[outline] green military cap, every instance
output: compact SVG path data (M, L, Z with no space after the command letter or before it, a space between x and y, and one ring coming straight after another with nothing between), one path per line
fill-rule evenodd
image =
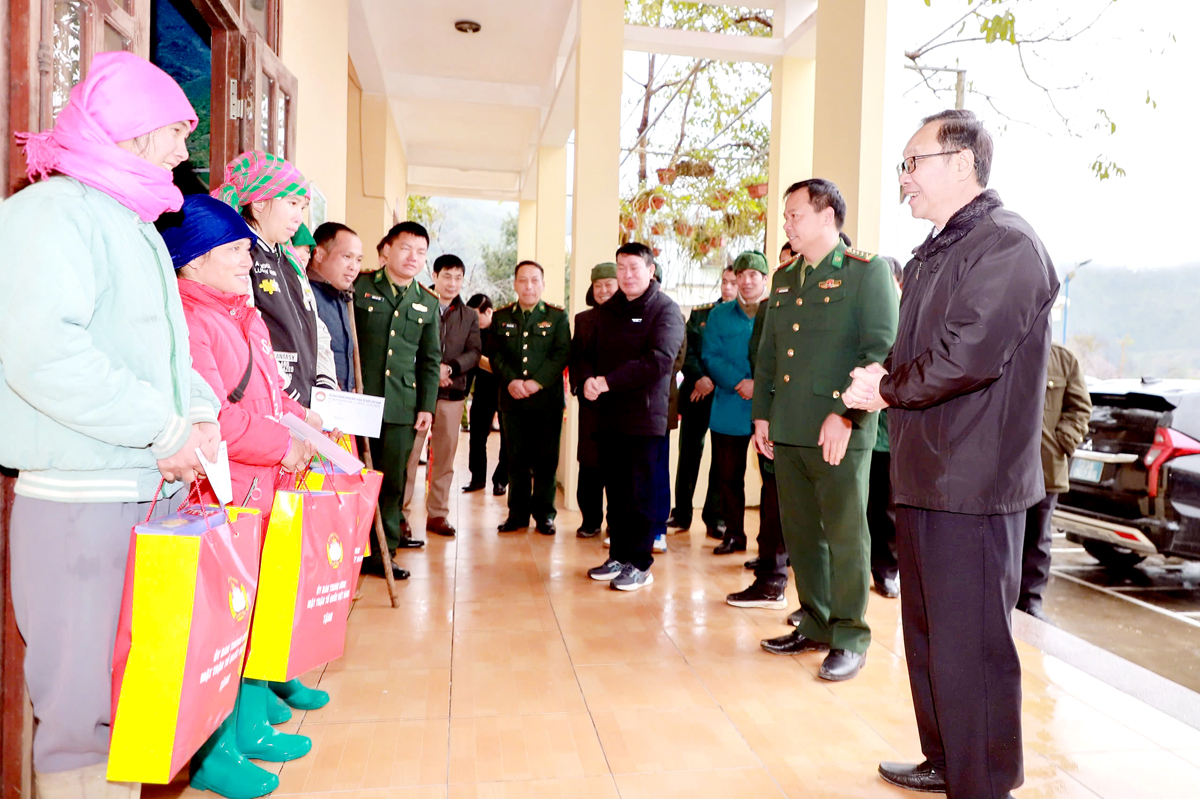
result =
M295 246L306 246L313 247L317 244L311 233L305 224L301 224L290 243Z
M612 262L605 262L596 265L592 268L590 278L592 282L603 279L617 279L616 264Z
M769 274L769 266L766 257L761 251L749 250L741 253L735 260L733 266L735 273L739 273L750 268L764 275Z

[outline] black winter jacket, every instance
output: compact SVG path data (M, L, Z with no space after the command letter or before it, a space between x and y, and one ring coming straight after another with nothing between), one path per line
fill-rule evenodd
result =
M621 434L662 436L667 434L670 382L674 376L674 365L684 341L684 320L678 305L662 290L657 282L652 281L644 294L630 302L621 291L596 310L595 334L579 361L579 386L592 376L604 376L610 389L597 400L599 430Z
M958 211L939 235L931 235L915 252L905 270L897 340L884 366L890 372L880 383L881 396L888 402L893 491L897 504L941 511L982 515L1006 514L1025 510L1045 497L1040 455L1046 370L1051 338L1048 316L1059 286L1051 260L1039 238L1023 218L1003 208L998 195L989 189Z

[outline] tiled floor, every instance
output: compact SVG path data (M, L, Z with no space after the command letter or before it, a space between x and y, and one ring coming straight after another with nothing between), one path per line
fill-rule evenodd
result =
M326 709L298 715L299 731L313 738L314 752L282 767L279 794L346 799L590 799L899 797L912 795L881 783L875 772L879 759L921 759L902 653L898 603L873 596L868 614L875 635L866 667L856 680L832 685L816 679L821 654L779 658L760 651L759 639L784 633L784 611L737 610L724 604L724 596L749 584L742 556L714 557L702 530L670 537L670 552L655 563L655 584L633 595L612 591L583 574L605 558L600 541L575 539L576 514L561 512L558 537L495 533L505 505L485 490L460 499L457 540L430 536L427 550L400 556L414 577L400 585L401 608L390 610L383 581L369 578L351 615L345 657L307 678L332 694ZM1200 796L1200 732L1020 642L1024 670L1026 782L1015 796L1132 799ZM146 787L146 798L201 796L179 781L168 787Z

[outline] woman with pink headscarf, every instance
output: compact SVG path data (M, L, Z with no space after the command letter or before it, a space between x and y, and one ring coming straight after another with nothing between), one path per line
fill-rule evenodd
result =
M21 135L32 185L0 205L0 351L0 412L6 431L0 438L0 463L19 470L10 533L12 593L18 626L27 644L25 675L37 723L33 744L35 797L137 797L140 785L106 782L111 715L111 663L132 526L143 519L155 495L171 498L156 507L161 514L174 511L200 466L196 449L213 458L220 438L217 399L204 379L191 369L186 325L169 252L152 223L163 213L180 209L183 199L170 170L187 158L186 140L198 118L178 84L144 59L123 53L98 53L50 131Z

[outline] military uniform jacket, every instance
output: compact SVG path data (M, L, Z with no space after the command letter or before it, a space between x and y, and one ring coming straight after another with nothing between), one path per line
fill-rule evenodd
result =
M693 307L687 319L685 329L685 341L686 353L682 369L684 378L680 388L681 395L686 398L690 396L698 380L708 374L702 358L702 343L709 315L713 308L720 303L710 303Z
M439 314L438 298L414 280L402 297L396 296L383 268L375 272L363 274L355 281L355 315L363 378L363 393L385 397L383 422L391 424L414 425L417 412L434 412L439 389L441 354L438 324Z
M515 302L495 311L491 327L495 330L496 348L490 363L499 381L499 410L504 411L536 411L559 412L564 408L562 377L570 356L570 332L567 314L562 308L541 301L526 314ZM532 379L543 388L527 399L516 399L507 391L510 381Z
M851 382L849 374L854 368L884 361L895 339L898 319L898 300L887 262L880 257L847 248L841 241L814 269L801 287L802 257L776 271L771 285L756 366L752 418L769 420L771 440L785 445L817 447L821 425L829 414L839 414L854 422L849 449L871 449L875 443L877 426L875 414L847 408L840 395Z

